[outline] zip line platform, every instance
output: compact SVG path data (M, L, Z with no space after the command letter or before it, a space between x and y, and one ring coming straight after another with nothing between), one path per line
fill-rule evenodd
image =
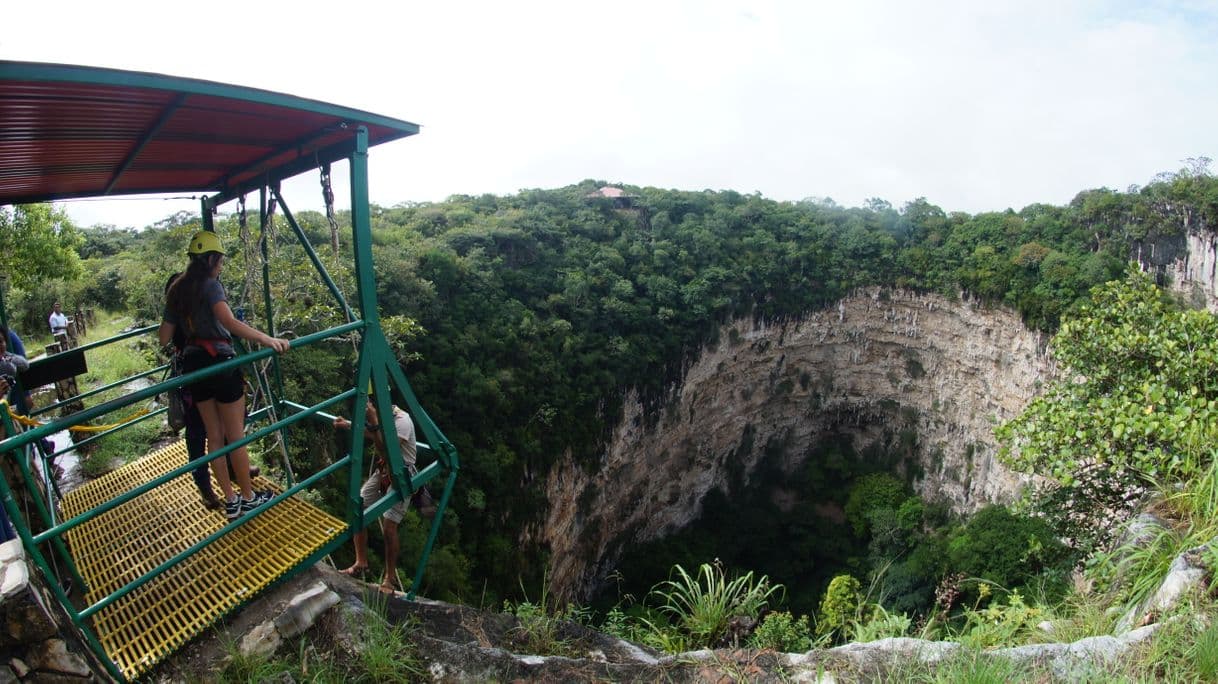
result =
M293 496L269 508L258 509L254 519L220 537L211 544L95 613L90 619L104 650L128 680L137 678L235 608L246 603L346 531L348 524ZM85 605L92 605L222 528L229 522L221 511L206 509L189 472L64 533L70 552L87 587ZM186 463L185 441L180 440L82 486L63 497L62 512L66 521ZM254 489L281 492L282 488L263 477L254 478Z

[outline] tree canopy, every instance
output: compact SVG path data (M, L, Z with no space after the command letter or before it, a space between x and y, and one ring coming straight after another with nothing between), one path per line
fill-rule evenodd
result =
M865 286L900 287L1004 305L1017 309L1029 326L1052 332L1085 307L1135 307L1102 321L1062 325L1060 355L1086 380L1053 390L1068 402L1052 408L1044 404L1007 429L1019 443L1020 467L1068 474L1071 462L1104 456L1103 448L1130 448L1121 464L1149 470L1189 457L1178 428L1213 423L1213 391L1196 354L1213 352L1210 324L1173 310L1133 284L1096 304L1087 298L1091 288L1121 276L1130 258L1141 255L1151 268L1180 250L1186 230L1214 230L1218 223L1218 182L1201 163L1127 191L1085 190L1066 206L1043 205L971 215L947 211L921 198L897 208L878 198L854 209L823 200L779 202L751 194L623 186L626 202L591 195L605 183L591 180L553 190L525 190L510 196L453 196L442 202L371 208L378 302L418 396L462 454L463 466L439 555L450 571L444 590L458 594L480 584L506 594L543 575L545 549L519 546L520 531L539 522L547 504L540 482L560 458L596 464L628 390L636 389L650 408L659 409L687 363L734 316L774 321L797 318ZM197 225L190 215L175 216L139 231L90 228L83 243L61 212L45 205L0 212L0 257L21 295L10 300L36 324L45 320L44 302L31 291L54 273L71 273L78 248L87 268L66 294L151 320L159 314L163 283L182 266L181 245ZM301 336L344 319L286 232L272 240L270 255L277 325ZM286 355L288 393L319 397L347 384L352 362L350 346L338 345ZM231 259L223 277L235 302L259 300L241 275L260 258L231 215L218 220ZM353 292L349 255L330 256L328 222L315 211L296 216L342 290ZM867 516L868 526L892 535L926 527L915 504L895 498ZM293 458L311 466L333 457L329 436L293 439ZM904 578L923 593L943 554L914 552ZM842 525L849 554L906 553L896 541L871 549ZM47 256L22 260L20 245L44 245ZM1088 347L1087 336L1113 330L1112 339ZM1139 362L1162 365L1144 373L1133 368ZM818 538L801 527L801 544Z
M1065 322L1051 344L1064 372L1058 379L1019 416L998 429L998 436L1006 442L1003 453L1011 464L1023 471L1047 474L1069 485L1082 469L1094 467L1134 471L1146 477L1175 479L1196 475L1209 461L1218 438L1218 317L1205 311L1183 310L1164 295L1148 276L1132 268L1123 279L1094 288L1089 303L1081 307L1078 318Z
M0 207L0 272L7 276L12 286L25 289L35 288L47 279L74 279L80 274L77 250L81 243L81 236L64 211L47 204Z

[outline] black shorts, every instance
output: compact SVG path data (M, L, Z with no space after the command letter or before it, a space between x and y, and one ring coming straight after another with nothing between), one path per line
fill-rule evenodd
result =
M234 402L244 398L244 378L240 368L235 368L228 371L217 374L186 386L189 390L195 404L210 400L225 404ZM229 360L234 356L212 356L202 349L197 352L187 353L182 359L182 372L185 374Z

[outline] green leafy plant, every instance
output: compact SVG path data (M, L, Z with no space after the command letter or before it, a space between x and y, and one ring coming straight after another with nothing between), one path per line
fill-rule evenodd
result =
M574 655L574 650L569 642L559 637L561 621L565 619L578 619L583 615L579 609L570 608L562 612L556 612L548 603L548 589L543 578L542 588L539 603L534 603L526 600L515 603L504 601L504 610L515 616L518 623L510 632L518 647L530 654L543 655Z
M861 537L865 536L870 528L870 517L873 511L880 509L898 509L907 497L904 484L889 473L872 473L861 478L851 488L845 507L845 513L856 534Z
M412 623L395 624L386 619L385 602L381 600L372 605L367 618L360 626L361 642L358 652L354 679L359 682L404 684L420 679L425 672L414 646L408 641L408 633L413 627Z
M653 587L648 597L658 599L659 610L673 620L679 632L688 638L690 645L697 647L712 647L726 632L730 619L735 616L746 616L755 619L773 596L784 592L782 585L771 585L767 576L756 578L752 571L731 579L727 578L722 567L717 564L701 564L697 576L692 576L680 565L673 566L673 576Z
M887 638L907 636L913 625L913 620L907 615L903 613L891 613L879 604L871 604L870 614L864 619L854 620L850 622L849 630L855 642L867 642Z
M849 575L838 575L832 579L821 602L815 631L818 636L829 637L835 635L844 640L849 623L856 619L863 600L860 581Z
M1214 368L1218 366L1218 317L1204 311L1182 311L1172 305L1147 276L1131 265L1124 279L1093 289L1090 303L1082 308L1080 316L1064 323L1053 341L1053 349L1065 372L1042 396L1034 400L1022 414L995 431L1004 445L1000 454L1017 469L1051 475L1064 484L1071 484L1077 471L1100 463L1117 470L1132 470L1150 477L1175 479L1197 473L1205 465L1201 457L1218 439L1218 383L1214 383Z
M1011 591L1006 597L1005 605L1001 600L992 601L986 608L966 610L963 616L965 623L958 636L961 643L974 648L983 649L1024 643L1027 637L1046 616L1046 611L1042 606L1028 605L1018 591Z
M952 570L1008 588L1017 588L1029 585L1045 570L1057 571L1064 576L1062 561L1065 557L1063 547L1043 520L1014 514L1001 505L991 505L981 509L950 538L947 551ZM975 598L974 584L964 585L966 595Z
M803 652L811 648L811 629L806 615L802 615L797 619L789 612L782 611L768 613L750 637L748 643L751 648L770 649L785 652Z

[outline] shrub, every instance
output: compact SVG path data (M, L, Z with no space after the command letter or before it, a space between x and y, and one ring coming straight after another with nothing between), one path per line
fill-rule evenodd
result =
M897 509L907 497L904 484L893 476L886 473L874 473L860 478L851 488L845 507L845 513L856 534L861 537L866 535L869 529L871 516L874 511L880 509Z
M1012 591L1006 598L1006 605L1002 604L1001 600L996 600L982 610L969 610L964 613L965 625L959 636L960 642L973 648L984 649L1000 646L1008 646L1024 643L1027 635L1035 630L1037 625L1047 617L1044 607L1027 605L1018 591Z
M811 648L811 634L807 615L801 615L797 620L788 611L768 613L762 622L750 637L748 643L750 647L760 649L771 649L783 652L804 652Z
M880 605L874 604L869 616L865 619L852 621L850 627L853 640L859 642L867 642L885 638L902 637L907 635L913 623L912 619L905 613L890 613Z
M755 579L752 571L728 581L721 565L701 564L697 577L691 577L679 564L673 567L673 577L653 587L649 595L660 599L659 610L674 619L679 630L688 637L691 647L712 647L724 636L731 618L737 616L757 617L773 595L784 591L782 585L771 585L766 575Z
M816 628L816 636L845 636L844 632L851 621L857 618L862 599L860 581L849 575L837 575L830 582L820 606Z
M1218 362L1218 318L1206 311L1180 311L1135 264L1130 266L1125 278L1093 289L1090 302L1076 319L1065 322L1051 344L1065 372L1019 416L1000 427L995 433L1004 445L1001 454L1017 470L1047 474L1068 486L1080 470L1098 464L1116 471L1128 470L1153 477L1182 478L1204 469L1209 446L1218 440L1218 384L1213 383L1213 368Z
M1013 514L1003 506L993 505L981 509L958 531L951 537L948 546L949 569L1011 589L1026 585L1047 568L1054 567L1064 558L1064 548L1043 520Z

